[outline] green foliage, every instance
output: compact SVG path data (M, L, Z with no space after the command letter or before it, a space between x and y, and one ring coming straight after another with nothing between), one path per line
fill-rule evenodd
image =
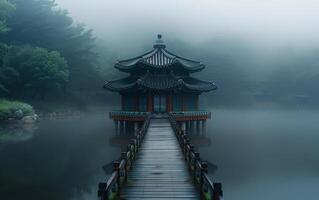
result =
M9 118L16 118L16 112L18 111L22 111L23 115L23 116L27 116L35 114L34 113L33 107L28 104L22 102L14 101L9 101L4 99L0 99L0 121L3 120L5 120Z
M22 94L29 95L39 95L42 99L49 91L60 90L64 88L68 80L69 74L67 62L65 60L58 52L54 51L49 51L45 49L41 48L35 48L28 46L22 47L18 47L14 46L10 48L7 56L5 65L7 69L8 68L12 69L17 73L12 73L10 77L11 82L7 82L7 87L10 92L12 96L18 97Z
M0 34L8 32L10 30L7 26L6 21L8 16L13 12L15 8L14 5L6 0L0 0Z
M11 78L12 78L16 75L16 71L12 68L4 65L5 60L6 60L9 48L7 45L0 43L0 93L1 95L5 95L9 93L8 88L7 90L7 85L11 82Z
M16 10L11 17L7 20L8 25L11 29L10 34L3 35L2 38L7 44L18 44L35 46L45 48L51 51L58 51L68 62L70 74L70 81L67 88L71 91L90 91L96 87L100 89L100 85L97 86L96 82L96 77L98 77L96 67L97 55L93 50L95 43L95 39L92 35L92 30L88 30L82 25L76 25L65 10L58 9L54 1L52 0L12 0L10 1L16 5Z

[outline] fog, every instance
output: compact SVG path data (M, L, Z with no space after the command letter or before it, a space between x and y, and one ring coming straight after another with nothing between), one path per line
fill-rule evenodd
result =
M223 182L225 199L259 200L280 199L288 199L293 200L302 199L313 200L317 199L316 192L319 183L318 168L319 164L318 153L318 126L316 122L318 118L318 112L314 112L294 111L292 112L250 110L217 110L213 110L214 116L214 120L209 124L208 131L209 136L212 140L212 145L205 147L199 147L202 156L217 165L217 169L214 174L214 179ZM228 125L231 120L232 126Z
M93 28L96 35L102 38L109 43L118 46L127 43L134 46L139 46L143 40L154 40L154 35L161 32L166 38L183 40L193 44L203 42L217 36L229 35L234 35L248 39L255 44L268 46L297 45L303 46L317 44L319 36L319 15L317 14L319 10L319 5L318 1L312 0L270 0L266 1L248 0L148 0L121 1L115 0L77 0L75 4L73 0L57 0L57 3L63 8L69 10L71 16L78 22L85 23L88 27Z
M104 46L106 53L101 55L109 61L101 65L106 68L111 68L117 59L124 59L139 55L150 49L156 38L156 34L161 33L169 49L179 55L202 61L208 68L202 73L197 74L201 78L215 81L220 89L214 93L208 94L210 105L227 104L231 105L240 104L255 104L256 94L264 103L279 102L283 105L315 105L319 97L315 85L318 85L319 75L319 61L318 57L319 51L319 3L313 0L276 0L264 1L242 0L203 0L199 1L191 0L143 0L127 1L109 0L105 1L99 0L79 0L75 3L71 0L57 0L59 7L67 10L77 23L84 23L88 29L92 29L100 45Z

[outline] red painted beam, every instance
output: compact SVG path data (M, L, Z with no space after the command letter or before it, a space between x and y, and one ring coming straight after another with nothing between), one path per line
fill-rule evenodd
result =
M150 92L148 95L148 106L147 111L149 112L153 112L153 96Z

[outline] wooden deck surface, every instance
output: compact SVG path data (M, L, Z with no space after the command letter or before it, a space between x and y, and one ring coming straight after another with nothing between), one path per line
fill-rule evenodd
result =
M177 140L171 127L169 120L164 118L165 119L151 119L150 125L139 153L136 161L134 162L133 169L129 174L127 183L121 192L121 199L170 199L200 199L199 194L194 185L188 170L182 153Z

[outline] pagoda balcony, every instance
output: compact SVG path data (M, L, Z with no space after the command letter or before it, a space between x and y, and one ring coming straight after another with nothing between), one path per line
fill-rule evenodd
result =
M114 120L121 121L121 120L128 121L145 121L147 117L151 114L150 112L146 112L128 111L113 111L109 113L110 118Z
M179 112L170 112L169 115L170 115L177 121L191 121L206 120L211 118L211 112L207 111L183 111Z

